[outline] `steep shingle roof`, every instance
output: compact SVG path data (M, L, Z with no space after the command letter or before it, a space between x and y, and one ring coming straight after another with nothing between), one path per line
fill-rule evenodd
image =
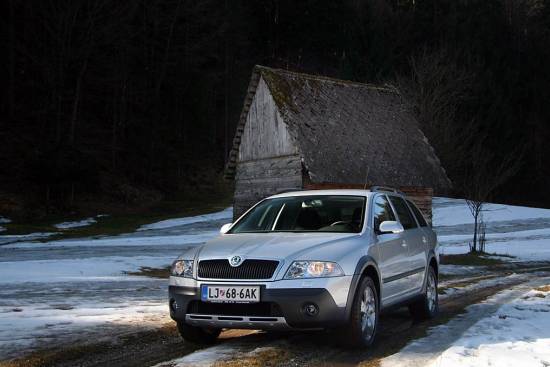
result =
M416 186L433 187L438 193L450 189L451 184L435 153L420 129L417 122L396 90L390 87L383 87L256 66L253 73L226 170L226 177L233 178L235 170L240 140L247 114L260 78L264 79L282 116L297 144L310 179L314 182L364 183L368 172L368 183L398 186Z

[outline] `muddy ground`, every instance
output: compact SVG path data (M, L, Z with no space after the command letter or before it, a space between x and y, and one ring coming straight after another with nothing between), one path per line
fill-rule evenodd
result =
M222 333L218 346L227 346L231 354L214 364L218 366L378 366L381 359L397 352L411 341L425 336L430 327L445 323L450 319L464 312L467 306L479 303L501 291L520 286L538 277L550 276L550 264L522 264L514 268L493 269L482 276L457 276L440 280L440 315L434 320L413 324L406 308L398 309L382 315L380 321L377 340L374 346L366 350L355 350L339 346L330 333L324 332L292 333L270 333L241 330L233 330ZM197 351L201 347L185 343L181 340L173 323L169 323L154 331L136 333L119 339L117 343L96 343L92 341L85 345L70 345L66 347L39 351L22 358L6 362L0 362L0 367L39 366L84 366L88 367L105 366L152 366L164 361L163 366L176 365L170 361Z

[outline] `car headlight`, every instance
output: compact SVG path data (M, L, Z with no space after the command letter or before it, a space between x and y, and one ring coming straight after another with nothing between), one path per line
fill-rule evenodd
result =
M182 277L193 278L193 265L194 261L192 260L177 260L173 262L171 269L171 275L174 276L178 276Z
M334 262L312 261L294 261L290 266L285 275L285 279L317 278L322 277L330 277L343 276L344 274L341 268L338 264Z

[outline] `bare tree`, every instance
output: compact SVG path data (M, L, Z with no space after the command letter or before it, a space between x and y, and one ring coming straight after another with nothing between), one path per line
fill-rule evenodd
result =
M465 196L469 210L474 219L473 241L469 247L472 252L484 252L484 235L485 227L482 214L486 202L490 200L496 189L505 183L519 170L522 154L518 151L511 151L502 156L498 156L489 147L490 133L483 130L483 124L474 117L467 117L461 110L469 103L472 87L475 83L476 71L463 69L456 61L461 58L444 48L430 52L425 50L410 59L410 77L398 80L399 88L411 105L425 133L435 148L444 165L455 180L455 188ZM462 59L469 56L463 55Z
M470 252L484 252L485 234L485 224L483 221L483 213L485 204L489 201L497 188L501 186L517 173L521 166L521 162L522 152L517 150L509 151L504 157L497 157L493 152L488 150L484 144L485 140L478 137L478 141L470 151L468 157L469 161L466 167L463 181L461 184L461 188L465 196L467 205L474 220L474 229L472 242L470 245Z
M397 80L400 91L405 97L419 121L423 131L434 147L439 157L450 174L461 169L462 158L467 152L467 145L469 130L459 118L461 107L466 104L472 94L471 90L476 77L471 70L466 70L456 63L457 57L445 48L431 51L426 49L409 58L410 75Z

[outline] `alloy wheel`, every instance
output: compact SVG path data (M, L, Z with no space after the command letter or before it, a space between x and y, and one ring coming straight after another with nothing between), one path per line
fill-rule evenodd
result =
M362 296L360 309L361 313L361 328L363 336L366 341L370 341L374 335L376 324L376 300L374 292L370 287L366 287L364 291Z

